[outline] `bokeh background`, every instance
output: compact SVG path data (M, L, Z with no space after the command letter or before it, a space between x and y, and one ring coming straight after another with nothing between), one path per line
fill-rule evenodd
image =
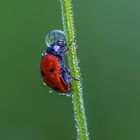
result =
M78 49L81 69L83 79L85 104L89 130L91 140L140 140L139 130L140 132L140 13L140 0L88 0L84 1L74 0L75 24L77 32ZM75 124L73 114L73 109L71 101L71 98L48 93L48 88L43 85L40 79L39 66L41 55L41 53L45 48L44 38L47 32L53 29L62 29L60 5L59 0L0 0L0 140L76 140L76 135Z

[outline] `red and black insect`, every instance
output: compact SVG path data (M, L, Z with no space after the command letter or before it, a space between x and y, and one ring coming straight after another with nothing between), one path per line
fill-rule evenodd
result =
M68 50L67 48L66 50L66 44L65 40L58 39L58 37L56 33L55 35L55 39L57 36L57 40L51 44L47 45L47 49L42 53L42 57L40 65L40 71L42 79L49 87L55 91L59 92L60 93L67 93L71 92L71 85L72 75L71 77L69 69L65 66L63 58L66 54ZM57 30L53 30L55 31L51 31L51 33L54 32L59 31Z

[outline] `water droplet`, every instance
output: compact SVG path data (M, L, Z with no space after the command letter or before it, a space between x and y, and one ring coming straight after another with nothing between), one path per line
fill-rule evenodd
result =
M58 93L58 95L64 96L66 94L64 93Z
M62 41L65 40L63 41L67 40L65 38L64 32L60 30L53 30L51 31L46 35L45 40L46 45L49 46L57 41L62 40Z
M44 81L43 84L44 85L46 86L46 83Z
M49 93L52 93L53 91L53 89L49 88Z
M66 93L66 96L69 97L73 94L71 93Z
M42 58L44 56L44 52L42 52L41 54Z
M76 124L75 125L75 126L78 130L78 125Z

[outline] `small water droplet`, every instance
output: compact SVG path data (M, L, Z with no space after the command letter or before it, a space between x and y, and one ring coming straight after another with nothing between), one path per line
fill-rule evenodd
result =
M79 64L80 62L79 58L78 60L77 60Z
M46 86L46 83L44 81L43 84L44 85Z
M54 90L50 88L49 89L49 93L52 93Z
M71 93L66 93L66 96L69 97L73 94Z
M78 126L79 125L75 124L75 127L78 128Z
M63 96L66 94L64 93L58 93L58 95Z

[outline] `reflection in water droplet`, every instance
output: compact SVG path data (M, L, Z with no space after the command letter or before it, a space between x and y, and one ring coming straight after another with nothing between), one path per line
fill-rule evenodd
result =
M46 45L49 46L57 41L62 40L63 41L67 40L65 38L64 32L60 30L53 30L51 31L46 35L45 40Z

